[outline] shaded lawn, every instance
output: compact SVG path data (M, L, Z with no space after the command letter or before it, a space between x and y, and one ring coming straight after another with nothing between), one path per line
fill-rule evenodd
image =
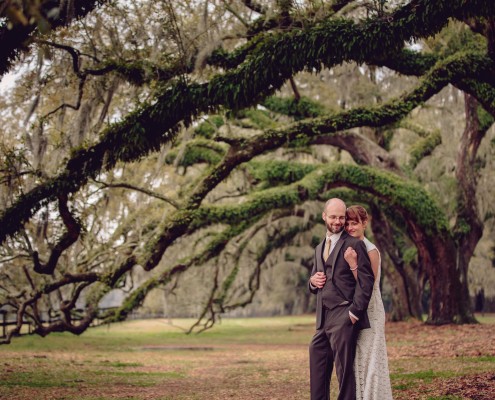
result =
M53 334L45 338L30 336L14 339L12 345L0 346L0 399L24 400L53 399L148 399L167 400L240 399L301 400L309 398L308 344L314 331L314 315L305 316L243 319L226 319L212 329L199 335L184 335L183 330L194 321L182 319L167 320L163 319L131 321L92 329L78 337L68 334ZM408 399L450 400L461 399L486 400L495 398L495 315L480 318L482 323L477 325L432 327L413 321L387 324L387 339L393 392L395 400ZM337 392L334 376L332 384L332 399L336 398Z

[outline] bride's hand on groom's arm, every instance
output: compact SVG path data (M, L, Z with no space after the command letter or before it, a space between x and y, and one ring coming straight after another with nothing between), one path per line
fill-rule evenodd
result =
M358 258L357 253L352 247L348 247L345 251L344 254L344 258L348 264L351 271L355 279L359 278L358 277L358 270L357 272L358 264Z
M344 254L344 258L347 262L352 270L356 268L358 263L357 258L357 254L355 250L351 247L349 247L345 250Z

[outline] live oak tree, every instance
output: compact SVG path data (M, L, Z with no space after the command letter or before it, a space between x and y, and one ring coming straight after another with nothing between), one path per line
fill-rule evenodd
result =
M133 1L124 4L73 0L71 10L53 6L54 2L8 2L2 7L1 38L16 37L0 55L1 74L16 67L19 75L15 89L1 107L13 110L11 119L3 116L2 183L0 302L17 311L17 324L4 342L20 331L23 319L30 318L40 336L55 331L84 332L95 320L118 321L140 306L153 289L188 284L179 278L194 266L209 266L197 329L209 328L221 312L250 303L258 287L262 264L271 253L315 231L321 203L337 189L348 188L338 194L367 203L375 219L373 234L394 266L407 314L419 317L420 311L414 302L428 280L431 292L428 322L437 324L473 322L467 279L468 264L483 230L483 217L474 198L477 188L477 151L495 116L494 31L494 8L491 0L422 0L379 2L336 1L325 3L280 1L270 2L215 2ZM454 221L415 177L414 168L440 144L437 131L418 128L406 118L450 84L465 93L465 127L456 164L456 187ZM384 90L357 106L349 96L339 99L339 107L328 108L317 92L309 99L298 81L307 73L315 75L336 71L343 62L362 66L378 87L383 71L415 77L405 92L387 98ZM400 128L421 136L411 151L408 165L401 164L392 153L391 140ZM102 314L97 305L116 287L126 294L120 307ZM426 40L451 28L461 40L429 51ZM298 160L306 157L307 163L289 162L288 152ZM345 150L354 162L337 159ZM335 157L320 156L322 147ZM53 312L59 317L47 321Z

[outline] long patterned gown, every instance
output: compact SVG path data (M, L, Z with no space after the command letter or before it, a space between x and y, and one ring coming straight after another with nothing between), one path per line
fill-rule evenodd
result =
M393 399L392 394L389 373L385 336L385 313L379 285L381 273L381 258L368 309L368 315L370 322L371 328L361 330L358 337L355 361L354 365L355 369L357 390L357 400L388 400ZM365 237L364 240L368 252L378 248Z

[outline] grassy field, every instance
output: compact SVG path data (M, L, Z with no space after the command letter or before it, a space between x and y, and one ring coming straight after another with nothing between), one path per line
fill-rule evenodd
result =
M240 319L225 319L212 329L199 335L184 335L184 331L193 321L182 319L167 320L163 319L131 321L92 329L78 337L68 334L53 334L45 338L29 336L14 339L12 344L0 347L0 398L9 400L68 399L100 400L107 399L142 399L173 400L240 399L301 400L309 398L308 344L314 332L314 316ZM387 340L393 392L395 400L406 399L450 400L461 399L486 400L495 398L495 315L479 317L481 323L476 325L431 327L414 321L387 324ZM332 399L336 399L335 376L332 380Z

